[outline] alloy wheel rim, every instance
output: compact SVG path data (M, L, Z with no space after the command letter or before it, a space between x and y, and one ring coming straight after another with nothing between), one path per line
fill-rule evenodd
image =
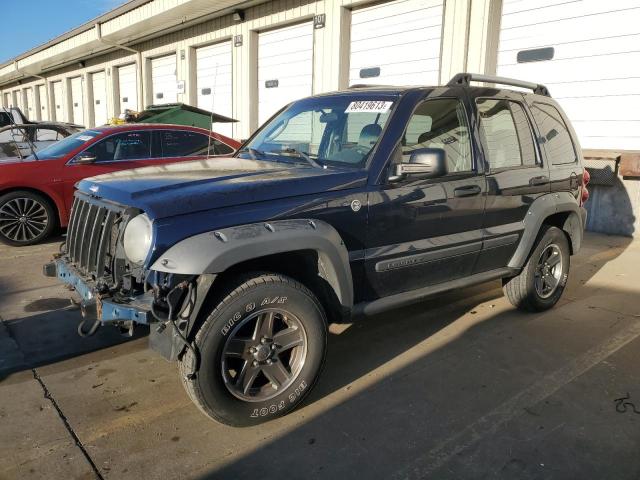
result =
M562 254L560 248L555 244L550 244L542 251L537 264L534 277L534 283L537 294L544 299L548 298L558 289L562 275Z
M256 311L234 327L229 334L222 351L222 375L226 387L234 396L244 401L255 402L269 400L288 388L296 379L305 363L307 352L307 339L304 327L296 316L282 309L269 308Z
M9 200L0 207L0 233L7 238L16 242L23 242L30 241L40 236L46 229L49 222L49 217L44 205L36 200L24 197L20 197Z

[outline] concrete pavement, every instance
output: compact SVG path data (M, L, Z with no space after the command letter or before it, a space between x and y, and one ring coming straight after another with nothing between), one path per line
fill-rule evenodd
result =
M233 429L208 420L190 402L180 384L175 367L147 350L144 332L128 341L111 329L101 329L95 337L81 340L75 333L79 315L68 303L69 292L40 274L41 266L57 248L57 243L20 249L0 248L0 478L103 478L107 479L200 478L452 478L640 478L640 413L640 369L640 243L626 238L588 234L584 249L573 260L570 284L559 306L540 315L516 312L503 297L498 281L453 293L351 325L332 325L327 364L320 382L303 407L287 417L254 428Z

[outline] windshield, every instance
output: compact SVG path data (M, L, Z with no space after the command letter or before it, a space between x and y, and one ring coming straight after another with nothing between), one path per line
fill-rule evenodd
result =
M70 152L101 134L99 131L85 130L74 134L44 148L36 153L38 159L55 159L64 157ZM29 160L33 160L36 158L32 155L26 158Z
M238 154L243 158L257 158L262 160L303 162L316 167L322 167L328 164L351 167L361 167L365 165L372 150L377 143L389 116L396 97L391 95L349 95L325 96L305 99L294 103L263 127L258 133Z

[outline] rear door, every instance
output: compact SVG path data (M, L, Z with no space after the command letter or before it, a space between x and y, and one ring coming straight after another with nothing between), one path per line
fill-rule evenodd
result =
M522 94L504 92L495 96L495 90L471 90L476 109L477 131L486 166L487 192L484 220L484 233L483 250L474 269L474 273L505 267L516 249L524 228L523 221L532 203L540 196L550 192L549 168L544 162L534 139L535 130ZM482 96L491 91L492 95Z

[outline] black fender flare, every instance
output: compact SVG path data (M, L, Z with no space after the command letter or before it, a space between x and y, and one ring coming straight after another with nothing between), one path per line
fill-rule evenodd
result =
M538 198L531 204L523 221L524 229L520 243L509 262L508 266L514 268L521 268L527 260L535 242L542 225L547 218L558 213L569 213L566 219L560 227L566 232L570 240L572 252L577 253L581 246L586 219L586 210L579 206L575 198L568 192L558 192L544 195Z
M339 302L344 308L351 309L354 301L353 284L347 248L339 234L332 226L323 221L311 219L294 219L241 225L195 235L179 242L171 247L153 263L151 270L168 273L192 275L218 274L241 262L274 254L307 250L317 251L319 273L333 289Z

